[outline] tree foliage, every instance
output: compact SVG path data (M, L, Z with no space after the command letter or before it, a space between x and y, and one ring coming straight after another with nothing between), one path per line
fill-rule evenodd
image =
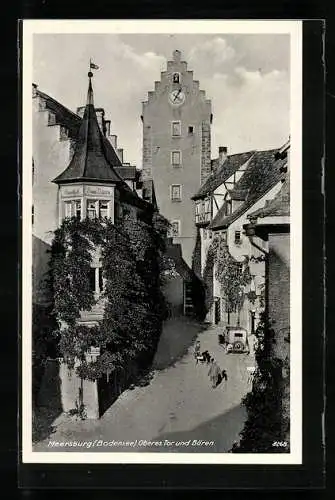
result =
M156 213L152 224L126 216L121 224L114 225L109 219L86 219L81 221L74 218L64 220L60 228L56 230L52 246L51 270L54 301L54 311L59 323L60 351L70 366L74 366L74 359L79 359L78 374L83 378L95 380L117 368L122 368L136 359L148 359L153 354L159 338L165 305L160 285L161 256L164 250L164 237L166 226L163 219ZM93 254L98 248L100 252L105 286L102 297L104 304L103 318L95 327L88 327L77 322L82 311L89 311L96 302L93 291L90 286L89 275ZM100 348L101 355L94 361L88 360L87 353L91 346Z
M257 370L254 377L252 391L247 394L242 402L247 410L247 419L242 430L240 442L233 447L232 452L239 453L247 453L260 452L265 453L282 452L289 453L289 445L282 447L275 447L274 444L279 441L285 443L288 435L288 429L289 423L283 419L282 405L283 395L282 371L283 365L282 361L272 355L272 346L275 341L274 336L274 332L270 324L266 319L265 313L263 313L261 320L256 331L257 343L256 352Z
M243 303L245 294L245 287L250 283L252 278L250 272L248 256L245 256L244 261L240 262L238 261L230 254L228 246L225 240L220 235L216 235L212 242L211 246L208 250L207 261L216 264L216 269L215 276L219 283L226 301L228 311L231 312L240 309Z

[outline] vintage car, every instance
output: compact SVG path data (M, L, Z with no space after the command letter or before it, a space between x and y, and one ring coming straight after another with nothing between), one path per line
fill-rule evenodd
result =
M248 353L250 352L248 340L248 335L247 330L241 327L237 326L227 326L222 334L219 335L219 343L223 345L226 349L226 353L234 352L239 353Z

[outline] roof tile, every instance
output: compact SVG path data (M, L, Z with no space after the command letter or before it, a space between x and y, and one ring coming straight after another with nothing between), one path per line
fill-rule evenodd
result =
M282 176L281 167L286 163L286 159L275 160L275 155L278 149L273 149L264 151L257 151L251 159L244 174L236 184L234 188L230 193L232 199L245 200L231 215L225 215L225 203L220 209L211 223L209 227L214 230L229 226L233 222L237 219L259 199L263 196L279 182Z
M212 164L213 168L212 172L209 176L205 182L198 191L192 198L194 200L204 197L212 193L235 172L251 158L255 151L251 151L249 152L241 153L232 155L228 155L221 166L221 167L218 166L219 160L217 159L213 160Z

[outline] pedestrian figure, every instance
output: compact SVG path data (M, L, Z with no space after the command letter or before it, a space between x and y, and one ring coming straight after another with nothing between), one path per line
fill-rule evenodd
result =
M221 373L222 379L227 381L227 379L228 379L226 370L223 369Z
M207 364L211 363L210 362L211 357L207 349L206 352L205 350L202 354L202 357Z
M220 376L221 375L221 371L218 365L214 360L214 358L211 358L210 364L210 368L208 374L210 378L211 384L212 382L212 387L214 388L218 385Z
M200 341L197 341L195 345L194 353L195 361L196 359L196 363L197 365L200 357L201 359L200 352Z

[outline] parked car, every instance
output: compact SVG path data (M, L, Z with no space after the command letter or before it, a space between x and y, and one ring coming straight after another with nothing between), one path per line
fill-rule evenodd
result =
M227 326L224 331L223 334L219 334L219 343L224 345L227 353L233 352L238 353L249 353L250 351L248 341L248 335L247 330L241 327L237 326Z

